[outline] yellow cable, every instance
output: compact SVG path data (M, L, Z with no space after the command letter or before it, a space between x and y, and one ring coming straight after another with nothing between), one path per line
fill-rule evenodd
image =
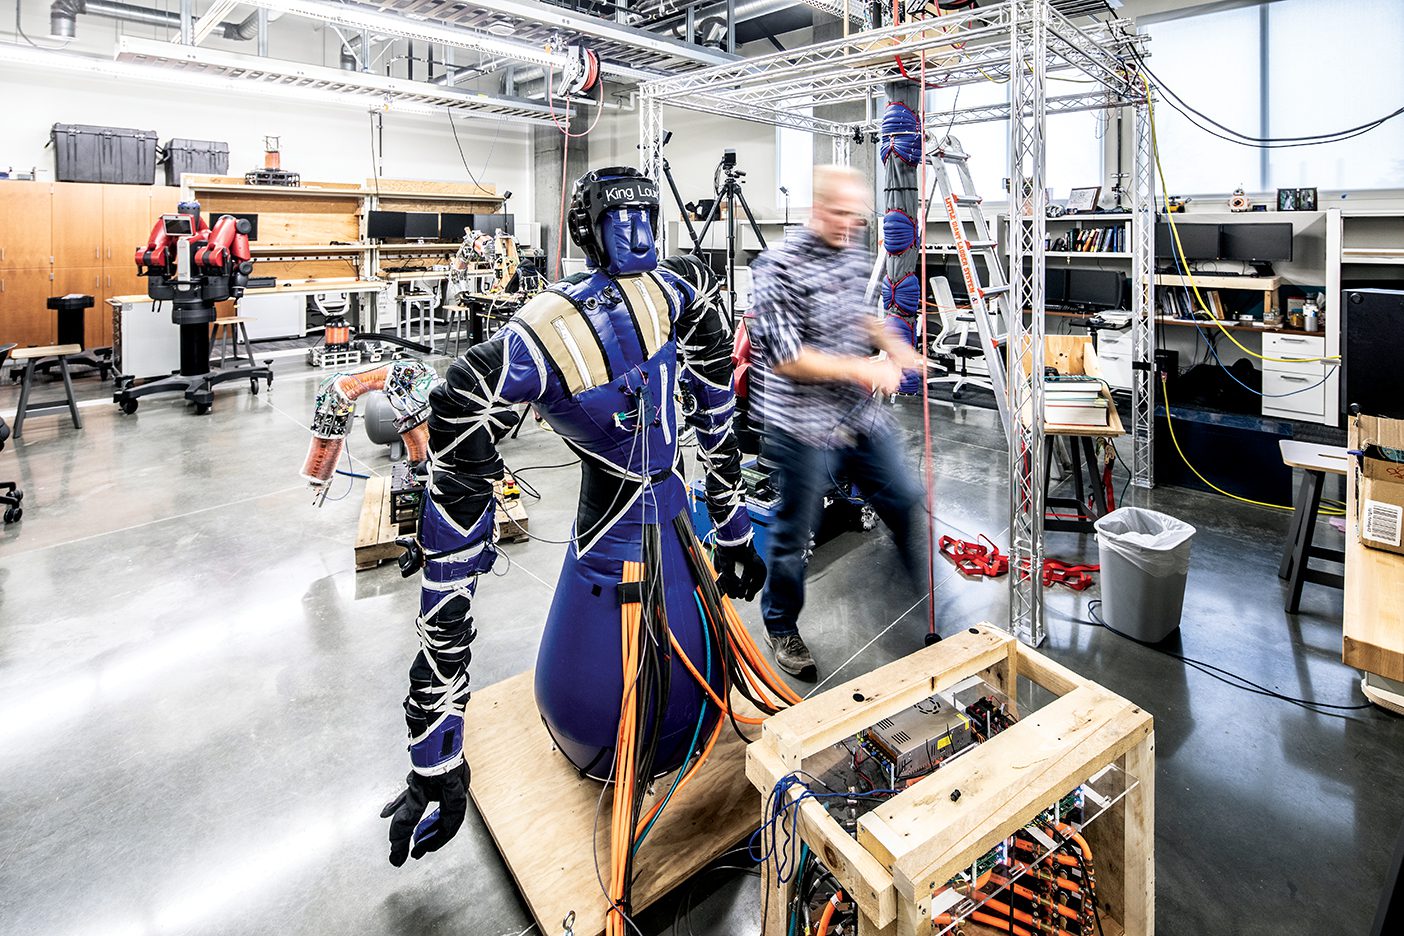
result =
M1145 88L1151 132L1152 147L1158 176L1167 200L1166 216L1171 230L1176 252L1180 260L1184 278L1188 281L1199 307L1213 324L1228 337L1231 342L1247 355L1266 361L1285 363L1297 363L1327 361L1339 362L1340 356L1278 358L1255 352L1240 343L1207 306L1190 269L1188 261L1184 254L1173 212L1168 210L1168 188L1160 159L1155 124L1154 108L1148 80L1142 74L1141 79Z
M1166 382L1166 377L1162 374L1161 378L1162 390L1162 400L1164 404L1167 425L1174 448L1182 461L1200 481L1216 492L1235 500L1253 505L1290 512L1294 512L1296 508L1251 499L1234 494L1219 487L1205 477L1188 459L1178 442L1174 429ZM1344 510L1337 508L1323 508L1318 511L1321 516L1344 516Z

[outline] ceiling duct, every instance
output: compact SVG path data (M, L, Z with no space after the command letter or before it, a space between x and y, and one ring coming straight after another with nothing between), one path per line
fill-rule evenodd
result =
M76 38L76 18L84 14L177 30L181 29L181 16L179 12L160 10L109 0L54 0L50 9L50 32L53 37L71 39ZM258 34L259 12L255 11L241 22L223 21L216 26L214 32L225 39L245 41L254 39Z

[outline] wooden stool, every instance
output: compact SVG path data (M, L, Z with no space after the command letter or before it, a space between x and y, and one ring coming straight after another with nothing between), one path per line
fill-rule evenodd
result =
M9 354L12 361L25 363L21 392L14 425L14 438L21 439L25 418L29 414L67 407L76 428L82 428L68 366L69 358L82 354L83 348L78 344L61 345L16 349ZM66 392L66 400L57 400L29 403L29 396L37 364L44 358L56 358L61 372Z
M245 324L254 318L243 316L234 316L218 319L212 323L211 342L212 349L217 342L220 350L220 356L218 366L223 367L227 357L236 362L246 360L250 365L254 364L251 344ZM239 352L241 336L245 352L242 356Z
M1299 468L1304 473L1297 497L1288 539L1278 576L1291 582L1285 609L1290 614L1298 613L1303 586L1307 581L1336 588L1344 588L1343 575L1310 568L1309 560L1313 558L1344 564L1344 551L1314 546L1312 542L1318 515L1325 475L1330 474L1344 476L1349 464L1347 448L1284 440L1280 440L1279 444L1283 462L1290 468Z

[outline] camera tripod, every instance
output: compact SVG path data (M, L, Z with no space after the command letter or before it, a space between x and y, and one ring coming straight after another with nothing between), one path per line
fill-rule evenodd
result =
M726 150L714 176L723 176L721 183L715 185L716 196L705 219L701 230L694 240L700 254L702 243L719 216L723 204L726 204L726 284L727 308L734 322L736 314L735 268L737 249L737 210L738 203L744 214L748 225L763 251L769 248L741 189L742 180L746 173L736 169L735 150Z
M721 205L727 203L726 248L726 281L727 309L734 322L736 311L735 273L737 204L745 213L746 219L762 250L769 249L741 189L741 181L746 172L736 170L735 150L724 150L723 157L714 174L714 191L716 196L709 207L700 233L694 226L690 217L697 204L685 204L672 174L669 162L665 156L661 158L662 171L676 203L696 255L703 260L703 242L720 213ZM664 134L661 146L666 146L673 135L670 130Z

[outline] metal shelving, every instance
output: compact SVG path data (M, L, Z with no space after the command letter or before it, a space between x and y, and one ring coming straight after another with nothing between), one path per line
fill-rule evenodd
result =
M1010 122L1010 192L1027 192L1029 216L1020 215L1011 225L1007 256L1012 306L1044 310L1045 232L1045 120L1049 113L1130 105L1135 109L1131 208L1133 301L1133 435L1135 487L1148 488L1152 485L1153 377L1150 363L1154 357L1152 253L1154 182L1147 96L1134 58L1143 39L1121 19L1077 26L1048 0L1011 0L1005 3L867 31L797 49L698 70L640 85L641 170L655 179L661 175L664 105L822 133L832 138L835 162L847 163L849 147L880 126L880 114L852 124L812 117L804 109L829 104L876 99L890 83L906 80L898 60L934 87L946 88L988 80L1010 82L1009 103L928 113L924 126L940 135L947 127L999 119ZM1043 557L1043 314L1009 322L1009 361L1031 361L1028 371L1016 366L1008 383L1008 411L1013 414L1009 455L1011 564L1010 630L1022 641L1036 647L1045 637L1040 575ZM1087 93L1048 98L1045 91L1049 77L1091 78ZM924 144L928 152L941 140L928 134Z

